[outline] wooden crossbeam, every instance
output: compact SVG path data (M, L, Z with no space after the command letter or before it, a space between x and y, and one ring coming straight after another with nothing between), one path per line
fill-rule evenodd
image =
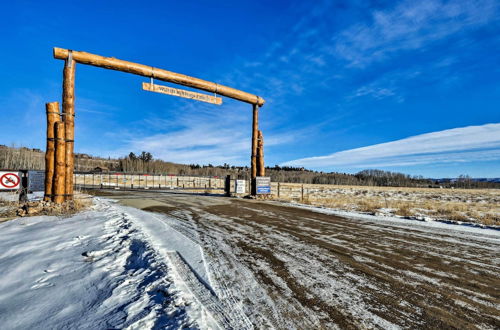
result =
M55 47L53 51L54 58L66 60L71 56L73 60L79 63L119 71L130 73L159 80L173 83L218 94L224 96L248 103L256 105L260 107L264 105L264 99L256 95L212 82L193 77L145 65L122 60L111 57L106 57L85 52L69 50Z

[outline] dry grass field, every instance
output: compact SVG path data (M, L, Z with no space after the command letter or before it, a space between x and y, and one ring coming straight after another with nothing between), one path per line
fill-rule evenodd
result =
M437 219L479 223L487 225L500 225L500 190L496 189L441 189L419 188L389 187L343 186L317 186L312 189L308 187L305 192L302 202L310 205L327 207L347 211L364 212L377 215L393 215L421 219Z

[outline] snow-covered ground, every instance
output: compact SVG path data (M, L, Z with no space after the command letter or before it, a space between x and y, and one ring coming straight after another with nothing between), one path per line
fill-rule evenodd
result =
M67 328L80 329L139 328L247 328L248 320L232 306L222 306L210 288L210 281L201 248L191 240L178 233L152 214L135 209L120 206L108 200L96 199L93 209L68 218L59 218L46 216L14 219L0 224L0 329Z

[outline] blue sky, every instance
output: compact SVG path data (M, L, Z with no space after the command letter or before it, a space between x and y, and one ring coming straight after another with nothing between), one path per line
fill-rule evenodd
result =
M122 1L17 1L2 5L1 19L0 106L4 125L0 130L0 143L44 148L45 120L44 103L61 100L62 61L52 59L52 47L70 48L132 61L194 76L258 94L267 100L259 115L266 143L266 165L292 165L327 171L356 172L370 167L430 177L453 177L464 173L476 177L500 177L500 4L494 0L464 1L207 1L151 1L142 3ZM78 64L76 71L76 151L103 156L122 156L131 152L150 151L157 158L176 162L248 165L250 157L251 105L225 98L220 106L144 91L140 85L146 78Z

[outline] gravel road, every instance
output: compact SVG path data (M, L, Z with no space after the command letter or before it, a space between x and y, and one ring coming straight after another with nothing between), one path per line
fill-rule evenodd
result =
M124 204L167 215L169 225L200 243L206 252L215 291L222 299L232 299L240 305L257 328L299 329L326 328L358 329L363 328L500 328L500 231L473 229L463 226L427 223L409 220L397 221L341 217L277 203L184 194L119 192L112 197Z

